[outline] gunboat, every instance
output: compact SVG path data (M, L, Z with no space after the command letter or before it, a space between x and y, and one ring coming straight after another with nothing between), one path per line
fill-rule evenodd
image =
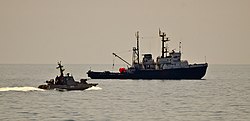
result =
M66 91L75 90L84 90L89 88L93 86L97 86L99 84L95 83L87 83L87 79L80 79L80 81L78 82L74 80L73 76L68 73L65 76L64 73L62 73L66 70L64 69L63 68L63 67L61 63L62 62L58 62L58 67L56 68L60 70L60 76L56 76L56 78L54 79L50 79L50 81L46 81L46 84L40 85L37 87L41 89L50 90L55 89L60 91L63 90L68 90Z
M206 74L207 66L208 68L208 63L193 64L189 64L187 60L181 60L181 41L179 44L179 53L174 50L173 50L169 52L167 47L166 46L166 42L170 41L169 37L166 37L166 36L165 32L161 32L161 30L159 30L159 36L161 39L161 46L162 44L161 52L161 56L156 57L156 61L152 58L152 54L143 54L143 58L141 62L140 63L139 38L139 33L138 31L136 32L137 46L133 47L132 64L129 63L125 60L115 53L113 53L114 56L119 58L120 59L128 65L128 69L122 68L120 68L118 72L102 71L104 72L98 71L94 71L90 70L87 72L88 76L92 79L201 79Z

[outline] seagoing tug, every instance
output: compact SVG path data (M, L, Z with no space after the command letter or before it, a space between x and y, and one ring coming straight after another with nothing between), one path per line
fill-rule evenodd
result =
M161 39L162 45L161 52L161 56L157 57L155 62L152 58L152 54L143 54L143 58L141 63L140 61L139 40L139 34L138 30L136 34L137 42L137 46L133 48L132 64L129 63L125 60L116 54L114 52L113 55L117 57L130 66L126 70L125 68L121 68L120 67L119 72L113 72L107 71L101 72L97 72L90 70L87 73L90 78L95 79L201 79L206 73L206 72L208 65L205 61L205 63L195 64L189 64L187 60L181 60L181 52L180 50L181 46L179 46L179 52L175 52L173 49L172 52L168 52L167 48L166 47L166 42L170 41L169 39L163 31L162 33L159 29L159 36Z

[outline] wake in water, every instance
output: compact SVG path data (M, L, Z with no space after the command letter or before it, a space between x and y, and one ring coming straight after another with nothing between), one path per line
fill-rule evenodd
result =
M0 91L43 91L45 90L33 87L2 87L1 89L0 87Z
M0 87L0 92L9 91L26 91L24 92L29 91L45 91L45 90L33 87L2 87L1 89ZM100 90L103 88L93 86L93 87L86 89L87 90Z
M101 87L93 86L91 88L85 89L88 90L102 90L102 88Z

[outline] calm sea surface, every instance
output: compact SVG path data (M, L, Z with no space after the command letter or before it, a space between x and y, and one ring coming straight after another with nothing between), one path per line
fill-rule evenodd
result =
M27 121L31 120L60 121L78 121L82 120L91 121L250 121L250 65L209 65L207 73L203 80L97 80L89 80L89 82L98 82L100 86L82 91L76 91L62 92L54 90L46 91L35 88L39 85L44 83L44 81L55 77L59 72L54 68L58 65L0 65L0 121L11 120L16 120ZM83 78L87 78L86 72L91 68L93 70L100 70L111 69L111 65L65 65L66 71L72 73L76 80Z

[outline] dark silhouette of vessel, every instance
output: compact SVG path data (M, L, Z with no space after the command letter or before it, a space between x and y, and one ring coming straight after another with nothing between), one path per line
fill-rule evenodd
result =
M52 90L50 89L65 90L69 91L72 90L84 90L90 88L90 87L98 85L97 83L86 83L87 79L80 79L80 82L75 81L73 77L73 76L68 73L66 74L68 75L64 75L63 72L65 70L61 64L61 62L58 62L58 65L57 69L60 69L60 76L56 76L55 80L53 79L49 80L51 81L46 81L46 84L42 85L40 85L37 87L41 89Z
M143 58L141 63L138 57L140 57L139 48L139 32L136 33L137 43L137 47L133 47L133 53L132 64L129 63L125 60L116 54L114 52L113 55L117 57L123 61L129 66L127 69L123 68L119 68L119 72L113 72L107 71L101 72L97 72L90 70L87 73L90 78L95 79L201 79L206 73L206 72L208 65L207 63L195 64L189 64L187 60L181 60L181 45L179 45L179 52L175 52L175 49L170 52L168 51L166 46L166 42L170 41L169 39L163 31L162 33L159 29L159 36L161 37L162 45L162 55L156 58L156 62L152 58L152 54L143 54Z

